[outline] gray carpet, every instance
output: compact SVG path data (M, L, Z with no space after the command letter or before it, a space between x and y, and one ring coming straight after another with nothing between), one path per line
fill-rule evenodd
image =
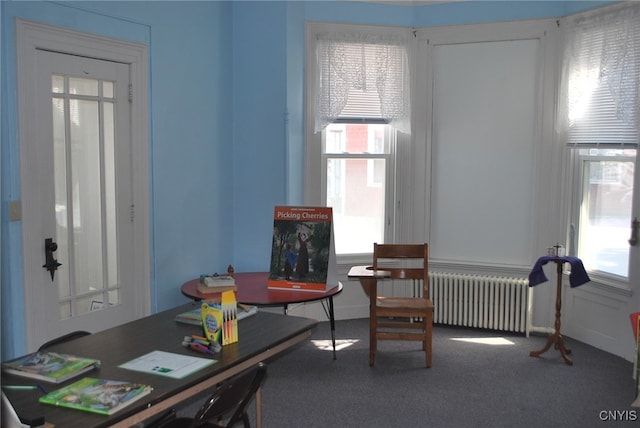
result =
M433 365L429 370L424 367L424 355L418 342L380 342L375 367L368 366L368 319L337 321L336 333L340 348L335 362L329 349L317 348L317 341L326 346L330 336L328 323L321 323L314 331L312 339L269 363L268 375L263 390L263 427L501 427L530 426L545 427L640 426L640 410L629 407L635 396L635 383L632 377L633 364L623 359L566 337L565 342L572 352L573 366L566 365L559 352L553 347L539 358L529 357L529 351L543 348L547 336L526 337L502 332L440 326L434 326ZM198 406L199 400L179 412L191 415ZM477 338L497 340L498 344L476 343ZM612 412L619 419L635 419L635 421L611 421ZM249 414L254 421L254 405Z

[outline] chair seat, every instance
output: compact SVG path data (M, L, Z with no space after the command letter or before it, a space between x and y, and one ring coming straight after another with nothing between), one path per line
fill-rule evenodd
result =
M425 310L433 310L434 306L431 300L401 297L394 297L378 296L376 300L377 307L383 309L396 309L401 310L404 312L414 310L424 311Z

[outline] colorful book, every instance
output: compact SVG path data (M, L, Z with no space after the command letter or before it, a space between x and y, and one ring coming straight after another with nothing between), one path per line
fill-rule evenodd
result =
M268 281L268 288L275 289L317 292L324 292L338 285L336 266L335 246L333 234L332 207L276 206L274 212L271 260Z
M71 384L40 397L38 401L42 403L102 414L110 415L128 406L152 392L152 388L148 385L126 382L86 377Z
M61 383L67 380L94 369L100 366L100 361L96 359L79 357L77 356L46 351L33 353L4 363L2 363L2 371L7 373L48 382L57 383Z

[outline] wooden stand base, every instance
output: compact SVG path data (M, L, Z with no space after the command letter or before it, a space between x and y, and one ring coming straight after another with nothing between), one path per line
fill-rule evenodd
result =
M568 365L573 365L572 359L568 356L571 352L571 350L565 347L563 337L559 332L555 332L550 335L544 347L537 351L531 351L530 356L537 357L544 353L551 348L552 345L555 345L555 349L559 350L563 358Z
M564 344L564 340L562 334L560 333L561 321L561 302L562 280L562 269L564 262L561 260L556 260L557 270L557 289L556 302L555 325L555 330L549 337L544 347L539 350L530 352L530 356L537 357L550 349L552 345L560 352L567 365L573 365L572 359L568 356L571 352L570 349L566 348Z

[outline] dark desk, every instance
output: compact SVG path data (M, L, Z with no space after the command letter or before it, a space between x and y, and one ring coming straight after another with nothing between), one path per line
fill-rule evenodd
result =
M175 379L118 368L117 366L154 350L207 357L195 353L181 346L182 338L186 335L202 333L199 327L175 322L174 316L192 308L194 304L191 303L153 315L110 329L51 347L51 350L100 359L102 364L99 370L89 372L86 376L150 384L154 389L152 393L112 416L105 416L72 409L68 409L37 403L40 393L36 391L4 390L7 396L18 413L32 416L44 415L46 422L53 424L58 428L73 427L128 427L176 405L203 391L213 391L217 384L261 361L265 361L308 338L318 321L311 319L261 312L239 321L239 342L224 346L222 351L214 357L219 362L182 379ZM2 384L31 385L37 383L29 379L2 373ZM77 380L76 378L59 385L43 383L46 388L52 390Z
M247 273L235 273L234 276L237 288L237 301L242 304L269 307L283 307L286 315L290 304L306 303L320 301L330 321L331 333L333 348L333 356L336 360L335 341L335 323L333 297L341 292L343 288L342 282L328 291L321 292L277 290L267 288L268 272L251 272ZM200 278L196 278L185 283L181 286L181 290L184 295L197 301L206 300L211 295L201 293L196 289ZM324 306L324 300L328 301L328 308Z

